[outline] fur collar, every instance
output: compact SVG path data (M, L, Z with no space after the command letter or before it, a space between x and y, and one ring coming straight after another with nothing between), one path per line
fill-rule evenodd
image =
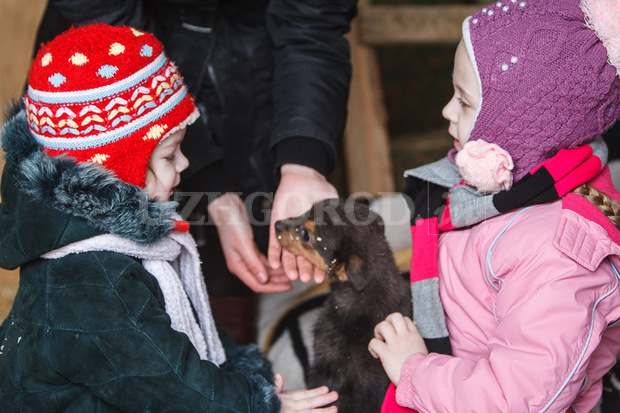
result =
M11 173L15 178L18 188L32 198L76 218L83 219L91 226L103 232L115 234L138 242L147 243L160 239L174 227L173 219L178 204L174 202L160 202L148 200L146 193L143 189L120 180L107 170L94 164L76 163L68 157L50 157L43 153L40 147L29 131L24 110L14 105L10 110L7 122L3 125L2 140L2 147L6 154L6 162L5 173Z

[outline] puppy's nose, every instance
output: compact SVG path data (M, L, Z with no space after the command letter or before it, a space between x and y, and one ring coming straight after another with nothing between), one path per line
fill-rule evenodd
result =
M280 233L284 231L285 231L286 227L285 223L281 220L280 220L275 223L275 229L276 233Z

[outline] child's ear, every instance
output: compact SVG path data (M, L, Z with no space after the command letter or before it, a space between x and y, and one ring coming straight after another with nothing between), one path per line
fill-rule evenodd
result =
M359 292L365 289L368 284L368 278L364 274L363 268L365 263L364 259L357 255L352 254L348 259L345 265L345 269L344 270L347 278L351 283L354 289Z

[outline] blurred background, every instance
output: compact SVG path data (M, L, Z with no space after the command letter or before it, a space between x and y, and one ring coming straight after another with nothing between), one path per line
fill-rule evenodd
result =
M0 100L2 107L2 121L4 121L5 106L14 99L18 99L21 95L25 84L27 71L29 67L37 25L45 6L46 0L0 0L0 57ZM18 276L17 271L7 271L0 268L0 320L4 319L10 308L18 283ZM0 168L3 168L4 160L0 158Z

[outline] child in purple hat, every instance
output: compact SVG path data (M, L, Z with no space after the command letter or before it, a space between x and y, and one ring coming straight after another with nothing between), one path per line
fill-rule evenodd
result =
M620 118L620 2L616 0L501 0L475 13L463 23L463 39L456 50L453 77L455 94L443 110L455 147L444 160L405 172L407 186L404 192L413 199L412 223L413 255L411 268L414 320L393 313L377 326L368 350L381 361L392 382L384 403L383 412L413 409L422 412L591 412L602 394L602 377L615 364L620 345L620 194L614 189L606 163L607 149L600 136Z

